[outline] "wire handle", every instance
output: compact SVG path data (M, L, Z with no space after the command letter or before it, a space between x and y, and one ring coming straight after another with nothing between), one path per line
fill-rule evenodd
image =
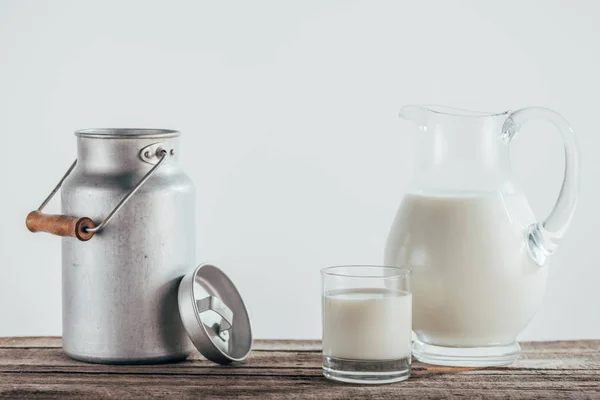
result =
M42 211L55 195L58 191L67 177L71 174L77 163L76 159L53 190L40 206L38 209L29 213L26 219L26 226L32 232L45 232L61 236L68 236L75 237L82 241L90 240L94 235L104 229L113 218L122 208L128 201L145 183L166 160L169 152L155 143L156 151L156 156L161 158L124 197L98 226L89 218L85 217L73 217L62 215L54 215L44 214ZM141 151L140 157L148 157L147 153L148 146Z

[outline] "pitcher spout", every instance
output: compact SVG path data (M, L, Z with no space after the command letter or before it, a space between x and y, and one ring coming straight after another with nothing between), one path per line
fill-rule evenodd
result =
M495 126L502 123L510 113L510 111L505 111L497 113L491 112L483 112L438 105L406 105L401 109L399 114L400 118L413 122L421 131L427 131L429 125L438 125L447 127L453 127L454 130L485 131L500 132L500 126Z
M414 105L407 105L401 108L399 113L399 117L408 121L410 121L417 125L422 130L426 129L429 111L428 109L422 106Z

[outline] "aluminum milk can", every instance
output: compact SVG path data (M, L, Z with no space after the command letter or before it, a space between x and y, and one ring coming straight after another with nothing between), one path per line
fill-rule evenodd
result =
M63 349L69 357L89 362L118 363L152 363L185 359L193 348L178 313L178 288L182 277L192 269L195 263L195 186L178 165L180 137L178 131L145 129L93 129L77 131L78 158L50 196L39 209L27 215L27 227L33 231L44 231L64 236L62 240L62 261ZM62 216L48 215L40 213L62 184Z

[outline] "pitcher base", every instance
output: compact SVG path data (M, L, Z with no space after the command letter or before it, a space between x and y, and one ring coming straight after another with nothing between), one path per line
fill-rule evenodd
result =
M429 364L448 366L477 367L502 366L511 364L518 359L521 351L520 345L516 341L510 344L485 347L446 347L429 344L416 339L413 344L413 355L418 361Z

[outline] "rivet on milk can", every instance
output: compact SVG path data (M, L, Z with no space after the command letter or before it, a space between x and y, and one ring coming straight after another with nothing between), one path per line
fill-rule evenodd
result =
M45 231L62 237L63 350L68 356L81 361L116 364L157 363L183 360L190 354L194 346L208 359L222 364L245 359L251 349L252 337L248 313L241 296L229 278L215 266L206 264L195 268L195 187L178 164L180 135L178 131L154 129L92 129L77 131L78 158L39 208L27 216L26 225L31 232ZM62 215L48 215L41 212L61 187Z

